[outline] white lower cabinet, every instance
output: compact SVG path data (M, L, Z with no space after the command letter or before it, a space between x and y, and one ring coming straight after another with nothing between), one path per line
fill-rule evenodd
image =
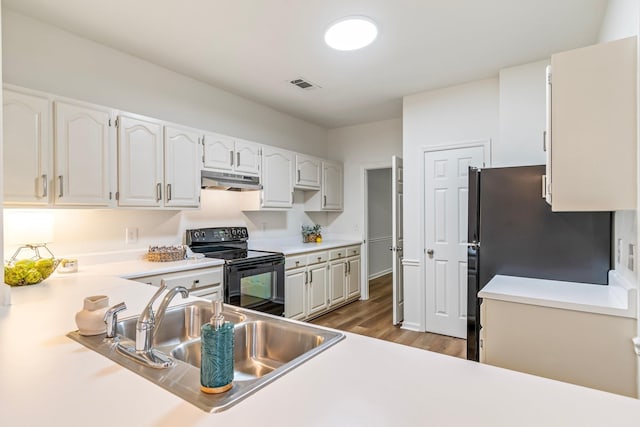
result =
M483 298L480 315L482 327L481 334L480 362L500 367L637 398L636 373L637 358L630 338L636 335L636 319L609 315Z
M302 320L320 316L349 301L356 299L360 296L360 250L358 246L333 249L328 251L316 251L301 255L287 256L285 264L286 269L285 290L285 317Z
M306 256L297 256L293 262L291 259L285 264L287 269L285 276L285 317L301 320L316 316L321 313L325 312L329 304L328 297L328 275L327 252L313 253Z

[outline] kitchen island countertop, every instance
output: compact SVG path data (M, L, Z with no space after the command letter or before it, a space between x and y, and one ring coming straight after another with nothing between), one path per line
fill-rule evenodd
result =
M290 426L382 426L395 425L568 426L637 426L640 416L640 401L633 399L472 362L410 347L348 333L347 338L226 411L216 414L208 414L135 374L66 337L66 333L75 329L74 314L81 309L84 296L100 294L109 295L111 305L125 300L128 308L122 317L140 312L154 291L152 287L115 277L71 275L49 279L38 285L12 289L14 304L0 309L0 424L8 426L36 425L95 426L112 426L114 422L140 426L204 426L211 425L246 426L267 425ZM186 302L177 298L174 304Z

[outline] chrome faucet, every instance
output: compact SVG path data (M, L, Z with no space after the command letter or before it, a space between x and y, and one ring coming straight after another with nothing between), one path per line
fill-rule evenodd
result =
M164 297L155 313L152 306L156 300L167 287L162 279L160 287L148 303L141 314L136 324L136 351L142 351L146 352L152 350L153 339L164 317L167 308L170 302L176 294L180 293L184 299L189 296L189 292L184 286L178 286L170 289Z
M111 307L106 311L103 319L106 324L106 338L112 339L116 339L116 330L118 313L122 311L128 309L124 301L118 304Z
M154 368L166 368L174 366L175 362L172 358L158 350L153 348L153 339L163 319L168 306L170 302L176 294L180 293L183 298L188 298L189 292L184 286L178 286L170 289L164 297L155 313L152 306L157 299L168 288L162 279L160 287L150 300L139 317L136 326L136 335L135 346L118 344L117 349L119 352L141 363Z

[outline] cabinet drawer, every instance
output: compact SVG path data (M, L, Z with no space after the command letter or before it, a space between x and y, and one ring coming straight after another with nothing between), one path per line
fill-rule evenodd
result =
M360 255L360 246L355 246L347 248L346 247L347 256L353 256Z
M332 260L338 259L346 257L347 252L347 248L339 248L337 249L331 250L329 253L329 259Z
M308 254L307 257L307 265L325 262L328 260L328 252L313 252L315 253Z
M307 256L305 255L300 255L298 256L286 257L285 260L285 269L291 269L306 266L307 262Z
M164 280L167 287L172 288L178 286L183 286L188 289L205 287L207 286L218 285L222 283L222 268L218 268L214 269L206 269L186 271L136 278L135 281L146 283L155 286L160 286L162 280Z

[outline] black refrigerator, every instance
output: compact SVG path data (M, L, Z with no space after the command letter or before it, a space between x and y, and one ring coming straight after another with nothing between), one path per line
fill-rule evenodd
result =
M612 212L553 212L542 196L542 176L545 172L545 166L513 167L477 169L469 168L468 236L467 359L477 361L479 357L480 301L477 294L496 274L607 285L611 261Z

